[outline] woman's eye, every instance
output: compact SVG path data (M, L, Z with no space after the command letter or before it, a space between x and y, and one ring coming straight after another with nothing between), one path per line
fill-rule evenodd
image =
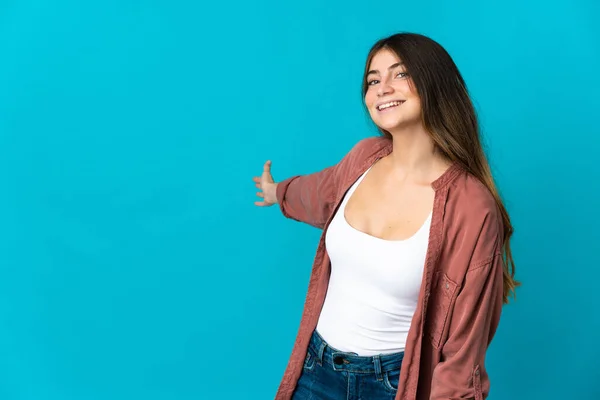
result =
M408 73L406 72L399 72L396 74L396 78L397 77L403 78L408 76Z
M371 86L379 82L378 80L370 80L372 81L368 81L368 85Z

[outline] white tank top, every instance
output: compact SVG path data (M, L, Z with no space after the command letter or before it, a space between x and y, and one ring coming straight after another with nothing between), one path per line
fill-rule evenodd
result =
M331 262L331 274L327 293L317 326L317 331L331 346L341 351L354 352L361 356L370 356L404 351L407 336L416 307L419 294L428 242L431 217L431 213L420 229L411 237L405 240L384 240L367 234L353 228L343 216L347 202L370 168L352 186L346 194L326 233L325 243Z

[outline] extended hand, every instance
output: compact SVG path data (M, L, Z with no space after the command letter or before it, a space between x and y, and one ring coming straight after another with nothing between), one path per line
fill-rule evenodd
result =
M255 186L262 191L257 192L256 195L264 199L262 201L255 201L254 205L263 207L272 205L277 203L276 192L277 183L275 183L271 174L271 162L269 159L264 165L262 175L259 177L254 177L253 180L255 182Z

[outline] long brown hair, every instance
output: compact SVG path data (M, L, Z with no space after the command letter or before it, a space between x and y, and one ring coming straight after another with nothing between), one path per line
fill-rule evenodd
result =
M501 213L504 228L503 237L503 272L504 290L503 297L504 303L508 303L509 296L514 296L516 287L521 284L514 279L515 266L511 251L510 240L513 230L509 216L494 181L489 164L481 144L479 128L475 111L464 81L456 65L448 53L440 44L425 36L412 33L400 33L380 40L373 45L367 57L362 85L362 98L364 99L368 88L367 75L372 59L379 50L386 49L392 51L401 59L421 101L423 125L430 134L438 151L451 162L457 162L461 167L481 181L493 195ZM381 134L391 138L390 132L380 129Z

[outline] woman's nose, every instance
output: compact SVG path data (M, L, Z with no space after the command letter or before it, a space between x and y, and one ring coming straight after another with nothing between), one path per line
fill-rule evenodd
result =
M377 95L380 97L386 95L387 95L393 92L393 88L392 87L387 80L382 80L378 88Z

